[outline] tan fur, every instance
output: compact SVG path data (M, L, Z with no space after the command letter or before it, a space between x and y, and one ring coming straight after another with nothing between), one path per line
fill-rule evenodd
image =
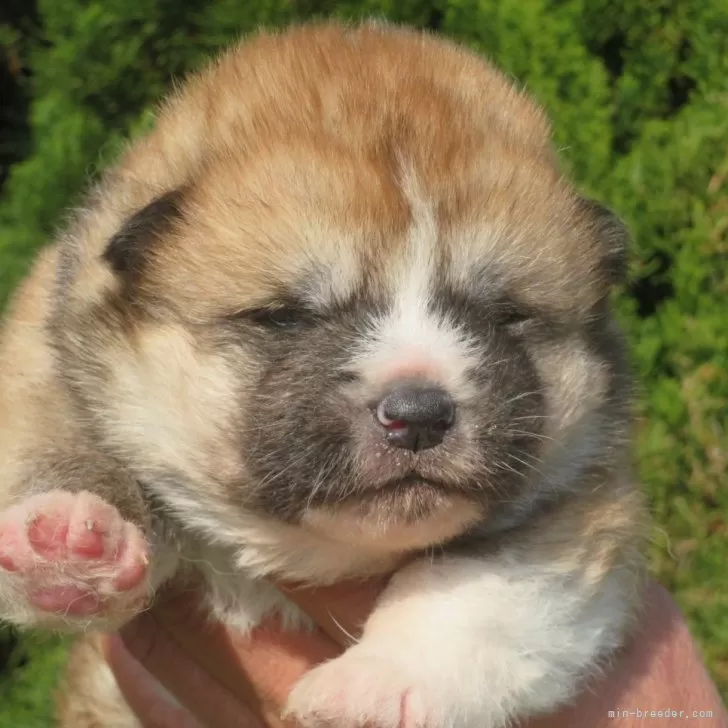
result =
M56 384L52 354L47 343L45 326L52 303L58 249L51 246L42 252L35 264L33 271L15 293L3 328L2 347L0 351L0 374L3 384L0 394L0 450L3 454L3 474L6 484L22 483L25 469L33 465L23 459L23 442L29 439L47 443L45 447L51 448L64 433L58 433L55 423L67 412L64 394ZM4 489L0 506L6 507L22 494ZM74 422L70 421L68 435L72 437Z
M28 495L27 490L19 491L12 487L43 479L47 465L60 453L64 455L66 479L62 486L77 490L75 481L88 466L82 430L65 389L58 380L55 353L49 343L48 332L54 307L58 259L58 247L53 245L41 251L29 275L12 297L2 331L0 347L0 450L3 456L3 487L0 491L0 508L6 508L18 499ZM101 460L96 455L89 465L100 469L84 475L98 478L99 487L104 488L104 480L113 473L113 479L105 485L112 492L119 476L114 464ZM138 517L142 511L141 504L125 492L115 505L130 517ZM67 457L73 452L73 460Z
M91 327L123 285L101 258L109 241L129 216L165 192L181 189L186 213L157 242L138 284L141 292L176 312L177 320L126 319L124 338L108 335L99 323L94 354L109 367L108 377L75 374L99 413L99 435L120 458L126 453L143 460L150 480L170 462L205 491L201 494L180 488L171 507L219 535L220 554L166 542L158 531L159 543L215 566L217 557L257 577L271 573L320 582L392 568L406 554L462 533L486 512L457 497L419 504L431 515L416 524L391 526L385 508L368 513L312 509L299 529L254 517L242 511L243 495L229 485L247 472L233 435L251 394L232 375L230 363L204 334L194 337L189 330L262 304L297 281L305 267L317 263L331 277L311 294L317 307L346 298L362 269L374 285L391 291L410 285L413 301L420 293L413 275L448 262L451 278L466 291L478 286L477 272L487 268L519 295L522 302L576 327L608 291L597 224L580 206L580 198L556 168L548 123L541 109L482 59L454 45L404 29L350 28L326 24L255 36L188 81L161 110L155 130L132 145L92 195L75 224L58 243L67 252L59 271L57 247L45 250L13 302L0 349L0 442L4 481L0 509L24 496L37 468L56 451L76 454L63 487L80 488L92 478L94 489L155 538L141 496L133 486L119 489L113 464L94 453L85 466L85 440L65 390L59 384L45 326L58 326L65 351L78 353L78 326ZM640 602L643 506L625 463L619 461L550 512L504 540L507 556L577 583L585 601L613 593L619 634ZM562 351L535 351L538 368L551 393L545 451L552 458L606 395L607 373L576 333ZM90 637L75 648L60 709L62 728L135 727L114 690L103 691L97 643ZM442 351L414 346L411 359L466 397L474 395L463 382L471 360L463 353L458 370ZM359 367L372 381L390 375L389 363L363 352ZM467 451L450 464L455 482L477 454ZM573 452L545 478L563 478Z
M336 26L313 26L278 37L262 35L231 51L207 71L192 79L162 111L155 131L132 147L122 159L78 241L90 273L79 277L80 286L109 280L97 259L125 216L169 188L191 185L192 222L158 258L155 294L172 294L192 319L229 312L231 300L244 307L264 298L275 284L296 274L301 239L315 236L315 246L307 250L326 262L357 252L376 266L389 265L392 246L407 230L408 209L401 190L391 182L415 164L422 195L439 200L436 216L458 262L460 237L475 225L482 236L482 192L488 190L487 226L500 239L492 254L496 261L506 247L509 261L518 260L519 289L540 303L568 309L576 299L587 306L601 288L585 239L594 235L585 219L582 236L572 230L573 191L554 168L548 124L541 110L480 58L446 42L422 42L422 35L402 29L383 34L374 29L346 30ZM338 89L349 83L347 73L360 91L340 102ZM548 242L537 261L530 254L534 234ZM402 133L397 132L390 96L402 107ZM358 69L351 51L378 59ZM372 219L382 233L378 241L365 234ZM235 229L223 225L230 210L235 210ZM331 128L322 131L317 122L323 113ZM396 149L380 144L385 137ZM440 95L429 92L433 81Z
M57 692L57 724L59 728L140 728L141 724L130 713L116 685L110 670L104 660L98 634L92 634L79 639L74 645L71 651L65 677Z

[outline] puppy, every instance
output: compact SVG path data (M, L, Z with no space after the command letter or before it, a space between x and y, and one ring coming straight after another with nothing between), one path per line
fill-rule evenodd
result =
M155 130L133 144L90 194L68 230L43 252L10 306L0 358L0 453L3 473L0 524L0 615L17 625L79 630L115 628L143 609L162 582L193 569L205 583L210 615L244 631L274 610L295 627L306 621L267 581L268 576L319 584L397 570L354 647L307 674L291 693L285 713L305 726L499 728L560 706L622 645L641 599L643 506L630 469L629 378L608 298L623 266L626 230L608 210L580 196L557 169L547 120L538 106L477 55L426 34L374 24L350 27L326 22L252 38L188 81L161 109ZM135 726L89 636L76 649L60 714L64 726Z

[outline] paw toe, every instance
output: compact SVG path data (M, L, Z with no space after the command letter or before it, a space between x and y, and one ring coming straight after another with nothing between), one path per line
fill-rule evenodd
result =
M322 726L341 728L428 728L431 724L427 719L426 706L415 678L407 675L407 670L397 668L384 658L360 654L346 655L311 671L297 684L289 697L286 715L294 718L306 728Z

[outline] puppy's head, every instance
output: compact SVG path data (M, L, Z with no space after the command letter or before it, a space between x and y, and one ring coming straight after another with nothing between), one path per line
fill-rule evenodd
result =
M72 384L92 413L102 440L177 508L263 515L342 540L376 542L394 550L425 546L454 536L476 521L506 519L514 507L575 485L580 462L605 456L624 420L607 298L622 257L623 229L607 211L579 197L554 167L547 124L538 108L481 60L444 42L400 30L324 26L299 29L250 41L193 81L165 108L156 131L133 148L99 193L100 202L72 241L65 330Z

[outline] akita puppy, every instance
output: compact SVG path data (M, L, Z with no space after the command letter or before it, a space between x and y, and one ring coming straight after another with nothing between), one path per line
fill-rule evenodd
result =
M250 38L184 84L161 108L155 130L134 143L93 189L68 229L42 253L9 309L0 358L0 615L17 625L82 630L115 628L147 606L157 586L189 568L205 579L210 614L242 631L276 609L293 625L306 621L267 581L273 577L319 584L397 570L354 647L306 675L291 694L286 714L308 725L448 728L498 728L566 702L625 639L641 596L643 505L630 468L629 378L608 298L623 266L626 231L610 211L580 196L557 168L547 120L539 107L479 56L431 35L378 24L323 23ZM135 725L89 635L77 647L62 712L65 727Z

